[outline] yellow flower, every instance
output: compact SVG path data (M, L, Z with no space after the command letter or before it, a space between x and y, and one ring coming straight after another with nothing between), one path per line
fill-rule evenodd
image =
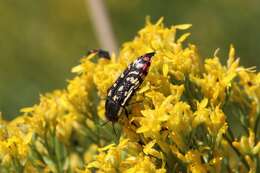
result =
M13 161L12 160L12 158L17 158L21 164L24 164L25 160L26 162L28 151L28 145L22 140L24 139L17 136L12 136L10 137L4 141L0 141L0 149L1 153L0 157L2 158L0 159L4 161L3 165L4 164L11 164L7 162Z
M191 121L192 123L193 115L191 109L190 111L190 107L187 103L183 102L177 102L172 108L170 111L170 117L168 121L167 122L167 127L171 132L171 138L175 143L176 145L182 149L184 149L187 147L186 144L185 139L189 134L192 130Z
M186 162L189 163L188 168L192 173L206 173L207 171L206 165L204 165L201 161L201 153L198 151L194 150L190 150L185 156Z
M58 117L57 119L56 134L59 138L65 140L63 141L68 141L71 135L73 126L76 122L75 121L77 120L77 116L72 114L67 114L69 115L65 115L62 117Z
M208 99L204 99L199 103L197 103L197 110L194 114L194 119L192 123L194 128L201 124L205 124L207 128L210 135L214 136L217 142L218 144L222 138L222 135L226 133L227 127L227 125L225 115L221 109L220 110L220 106L215 106L212 111L212 108L207 108L208 103Z
M249 173L255 173L256 171L256 163L247 155L246 154L245 159L247 162L250 168Z
M211 112L209 108L207 108L208 103L208 99L206 98L204 98L201 102L197 102L197 109L195 113L194 111L194 116L195 116L193 121L192 124L193 128L196 128L199 124L211 121L209 119L210 112Z
M210 122L206 123L208 124L209 132L210 134L219 135L220 135L224 134L227 128L227 127L226 123L225 118L226 120L225 115L222 110L221 110L219 106L216 106L214 110L214 111L211 112L210 117ZM220 131L220 134L219 133Z
M169 114L168 116L170 110L173 106L171 103L174 97L172 96L170 96L164 99L164 95L163 97L160 93L150 93L150 97L152 97L155 108L154 110L150 109L149 109L142 111L142 113L144 117L136 117L140 122L141 127L137 130L137 133L144 133L145 136L153 136L158 134L161 129L161 123L162 123L168 120L169 116ZM161 104L158 102L162 101L162 103Z
M77 153L74 153L70 154L70 167L72 170L76 170L80 167L81 161L81 160L78 154Z
M149 157L146 157L142 158L135 163L137 164L135 164L130 168L122 172L125 173L166 173L166 170L163 168L156 169L155 165L152 163Z
M161 158L161 155L157 150L153 149L154 144L155 146L156 141L154 140L150 142L144 147L144 149L143 150L145 154L150 155L152 155L154 157Z
M98 150L98 146L95 144L91 144L93 145L90 145L88 149L84 154L84 161L85 163L89 163L93 161L95 158L95 154L97 154Z
M255 73L252 71L244 68L240 68L239 73L240 79L240 83L243 87L248 95L250 97L254 98L257 103L259 104L260 100L260 73Z
M92 76L88 75L84 75L80 78L81 77L75 77L73 80L69 81L69 84L67 88L68 92L67 96L64 99L64 104L66 104L66 108L70 108L68 109L75 112L76 111L77 111L81 113L89 112L88 111L89 106L92 106L90 101L89 103L88 101L89 93L91 90L91 86L93 85L91 79L92 81Z
M242 136L239 142L237 141L235 141L232 143L234 147L235 147L244 154L255 155L259 155L260 153L260 141L256 143L255 140L255 133L251 130L253 129L249 129L249 135L248 137L244 136Z
M236 57L234 47L231 45L226 66L221 64L216 50L213 58L209 58L202 62L197 52L196 46L191 44L183 44L191 34L185 33L179 37L176 36L178 30L186 30L192 26L189 24L177 25L165 28L162 17L154 25L148 20L145 26L132 41L125 43L117 57L114 53L110 60L98 57L94 54L83 57L80 64L72 69L76 76L68 82L67 88L41 95L39 104L21 109L22 115L9 122L3 120L0 114L0 172L71 172L88 173L92 172L103 173L110 173L121 172L125 173L146 172L162 173L169 172L190 172L194 173L230 171L237 172L256 172L259 167L256 161L260 154L260 146L258 129L260 106L260 73L256 73L252 68L239 67L239 61ZM142 84L125 107L128 112L129 116L119 115L119 121L114 124L117 135L114 134L111 125L101 126L105 121L105 102L107 95L107 91L126 67L138 57L149 52L157 52L152 59L150 69ZM240 124L234 125L231 121L237 114L236 109L238 110L242 126L249 129L249 134L237 139L237 134L232 134ZM232 111L228 111L230 104Z
M199 86L201 87L204 95L208 98L209 98L212 103L216 105L223 102L226 96L226 90L231 87L233 79L238 75L239 66L238 68L239 63L239 59L235 60L234 59L234 49L232 46L230 49L230 56L226 67L221 65L219 59L215 54L215 57L211 59L206 59L205 62L205 72L201 78L192 76L191 74L191 79Z

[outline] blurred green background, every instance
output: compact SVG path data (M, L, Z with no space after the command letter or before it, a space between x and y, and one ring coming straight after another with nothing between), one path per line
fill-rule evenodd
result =
M72 77L70 70L73 66L77 65L81 56L85 54L88 49L100 47L98 43L93 30L93 26L89 18L88 9L84 0L19 0L0 0L0 47L1 55L0 62L1 66L0 71L0 110L3 114L4 118L10 119L19 114L20 107L30 106L38 102L39 98L39 94L66 87L66 80ZM260 53L260 0L220 0L216 1L204 0L133 0L129 1L107 0L105 3L110 16L114 32L119 45L124 42L133 39L137 31L144 26L145 16L150 15L153 21L156 21L159 17L164 16L166 25L186 23L194 24L191 30L192 34L188 41L196 44L202 57L210 57L216 48L220 48L220 54L224 60L227 56L228 49L231 42L236 47L237 55L241 58L241 62L245 67L254 66L258 66L259 70L260 59L258 56Z

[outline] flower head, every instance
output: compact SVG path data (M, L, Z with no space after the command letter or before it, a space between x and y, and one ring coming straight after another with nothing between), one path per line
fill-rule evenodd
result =
M178 172L256 172L259 167L259 160L260 144L259 140L260 106L260 73L256 73L252 68L246 68L239 66L239 60L235 55L235 48L230 46L229 57L226 65L221 64L216 52L212 58L208 58L203 62L200 58L196 46L192 44L184 44L191 33L184 33L178 37L177 32L191 28L190 24L177 25L165 28L162 17L153 25L148 19L146 25L133 40L123 44L118 56L113 54L110 59L99 58L93 53L82 58L80 64L71 70L76 76L68 82L66 89L53 91L40 96L40 103L21 109L22 115L11 121L6 121L0 118L0 172L76 172L85 173L122 172L126 173L145 172L164 173L173 171ZM105 118L105 102L108 90L127 66L138 57L149 52L157 52L151 61L150 69L142 84L133 94L126 105L116 105L126 110L118 116L118 121L111 124Z

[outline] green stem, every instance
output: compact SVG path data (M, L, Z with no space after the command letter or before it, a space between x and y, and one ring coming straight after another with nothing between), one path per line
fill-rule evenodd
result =
M255 160L256 166L256 172L260 172L260 159L257 155L254 160Z
M173 154L172 153L170 149L163 144L163 142L159 142L160 140L161 139L157 140L157 144L161 147L160 148L166 157L166 164L168 172L175 171L179 170L180 172L184 172L188 171L186 169L185 163L184 163ZM175 163L177 164L174 164Z
M228 128L228 133L232 140L234 140L234 135L231 129L230 128L229 126Z
M245 159L239 151L239 150L232 145L232 141L225 135L222 137L224 137L231 147L235 152L240 160L244 165L246 168L248 172L250 168L248 164Z
M254 128L255 138L255 143L257 143L258 139L258 134L257 136L258 132L258 127L260 123L260 113L258 113L256 121Z
M15 169L17 173L23 173L23 166L22 166L17 158L12 157L12 159Z

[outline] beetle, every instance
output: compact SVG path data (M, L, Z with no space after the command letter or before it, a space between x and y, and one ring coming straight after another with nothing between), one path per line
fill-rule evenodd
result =
M124 71L117 79L113 85L107 90L107 96L105 104L105 115L108 121L111 121L113 125L118 119L123 110L125 111L126 116L129 116L125 107L128 102L142 83L145 77L147 76L149 68L151 64L151 58L154 56L155 52L151 52L143 55L137 58L134 62L130 63L126 69Z
M126 69L124 71L117 79L114 83L107 91L107 95L105 105L105 114L107 120L109 120L102 125L102 126L106 124L108 121L112 122L114 132L116 133L114 127L114 123L117 122L119 117L123 110L125 111L126 116L128 116L128 113L125 107L128 102L142 83L145 77L147 76L149 68L151 64L151 59L155 54L155 52L151 52L143 55L137 58L134 62L130 63ZM94 54L95 54L101 58L110 59L110 55L107 51L100 49L93 49L89 51L87 55Z
M87 53L87 55L93 54L97 54L99 58L100 57L102 58L109 59L110 61L110 56L109 52L102 49L91 49L93 50L89 50Z

